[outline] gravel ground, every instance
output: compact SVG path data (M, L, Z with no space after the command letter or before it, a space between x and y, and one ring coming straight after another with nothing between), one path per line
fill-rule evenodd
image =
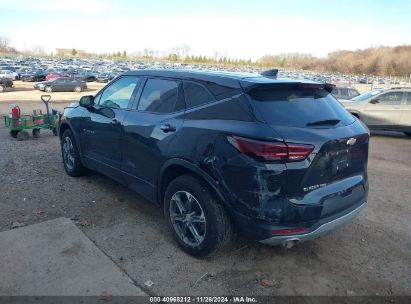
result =
M397 133L377 133L371 139L369 167L370 185L369 204L354 222L330 235L297 246L289 250L270 247L236 236L230 248L212 259L200 260L188 256L177 247L168 231L160 209L125 187L95 172L80 178L72 178L66 175L62 164L58 138L51 135L51 131L42 131L41 138L20 142L11 138L4 127L0 127L0 231L10 230L12 225L28 225L63 216L71 218L87 236L140 286L149 294L162 295L218 295L222 294L265 295L411 295L411 161L411 139ZM150 287L145 284L149 280L155 283Z

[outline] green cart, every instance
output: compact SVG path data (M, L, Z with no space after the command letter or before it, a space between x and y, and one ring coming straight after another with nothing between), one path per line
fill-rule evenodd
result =
M53 135L57 136L57 128L59 116L58 115L50 114L48 105L51 98L51 95L42 95L41 99L44 103L46 107L47 114L37 115L20 115L18 119L13 119L12 115L11 113L4 116L4 123L6 128L10 129L10 134L13 138L17 138L21 140L28 139L30 136L28 130L32 130L32 134L34 138L38 138L40 134L40 129L48 129L52 131Z

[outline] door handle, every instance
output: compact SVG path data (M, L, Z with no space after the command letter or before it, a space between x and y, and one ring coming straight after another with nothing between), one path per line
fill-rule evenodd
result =
M167 133L168 132L172 132L176 131L176 128L175 127L168 124L164 125L163 124L160 128L163 132Z
M111 124L114 125L119 125L120 123L121 122L116 119L112 119Z

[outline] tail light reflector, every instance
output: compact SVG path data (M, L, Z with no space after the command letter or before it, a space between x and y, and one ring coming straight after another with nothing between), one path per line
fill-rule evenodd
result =
M265 160L271 161L290 162L300 161L306 159L315 147L311 145L296 144L292 143L270 142L261 141L235 136L229 136L228 140L240 153L247 154L263 158Z
M273 234L280 235L284 235L298 233L303 232L308 229L304 228L292 228L294 229L289 229L273 230L270 232Z

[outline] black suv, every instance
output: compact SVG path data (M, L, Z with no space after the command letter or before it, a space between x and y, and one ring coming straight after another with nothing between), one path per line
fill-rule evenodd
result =
M309 240L331 231L353 219L365 205L368 191L367 168L369 134L367 128L347 111L331 94L333 86L307 81L299 81L252 74L194 71L141 70L128 72L118 77L93 96L83 96L79 104L65 109L59 128L64 166L67 173L72 176L82 175L89 169L100 172L133 189L148 199L162 206L168 223L179 245L187 252L196 256L210 255L228 241L234 229L266 244L290 247L297 242Z

